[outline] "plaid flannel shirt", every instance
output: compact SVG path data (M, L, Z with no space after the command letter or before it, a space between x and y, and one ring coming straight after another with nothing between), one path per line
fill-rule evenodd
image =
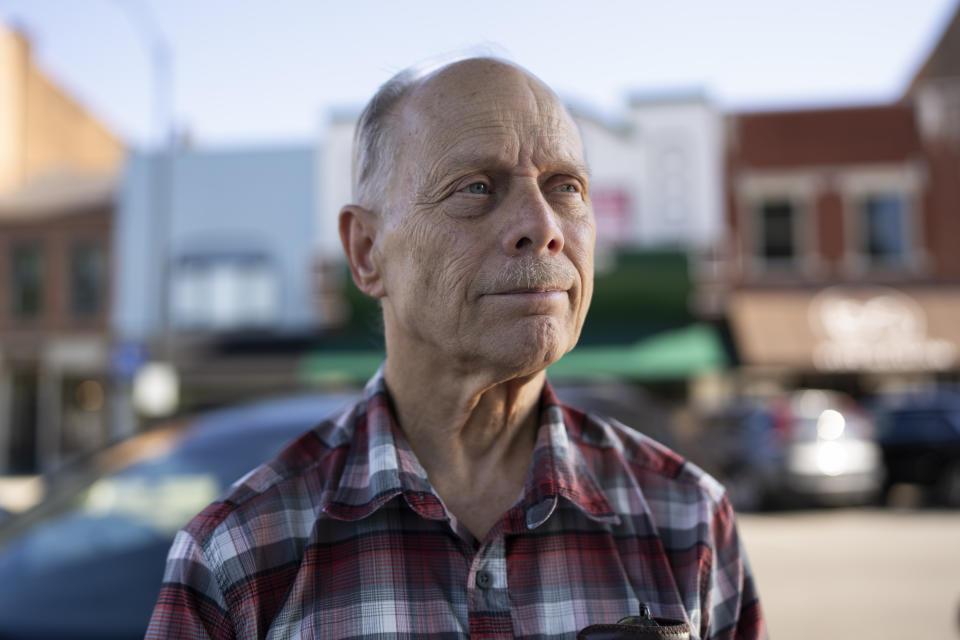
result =
M574 638L579 629L636 614L644 601L656 616L688 621L694 639L752 639L766 636L752 577L737 535L732 509L719 484L699 469L636 431L561 404L548 383L541 397L541 421L531 467L522 494L481 542L448 513L396 423L381 373L368 384L364 400L296 440L270 462L253 471L179 532L170 552L161 591L146 638Z

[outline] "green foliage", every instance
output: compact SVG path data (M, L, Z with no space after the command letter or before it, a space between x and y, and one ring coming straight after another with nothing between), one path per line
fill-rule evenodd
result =
M691 319L688 304L691 287L686 254L678 251L622 252L616 256L614 269L595 275L594 296L581 341L585 343L603 343L632 342L638 338L668 328L687 324Z

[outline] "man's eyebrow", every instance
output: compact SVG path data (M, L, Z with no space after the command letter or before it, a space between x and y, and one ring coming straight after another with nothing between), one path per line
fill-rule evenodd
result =
M577 177L589 179L592 176L590 170L587 164L583 162L565 160L551 165L555 173L562 173Z

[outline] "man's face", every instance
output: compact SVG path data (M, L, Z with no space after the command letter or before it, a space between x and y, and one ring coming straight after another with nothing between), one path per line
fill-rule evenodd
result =
M423 83L401 106L395 131L399 152L384 211L377 250L386 295L383 300L387 337L404 352L467 368L490 368L508 375L528 375L544 369L576 344L592 295L595 224L588 196L588 178L577 128L553 94L534 79L512 67L489 61L469 61L448 67Z

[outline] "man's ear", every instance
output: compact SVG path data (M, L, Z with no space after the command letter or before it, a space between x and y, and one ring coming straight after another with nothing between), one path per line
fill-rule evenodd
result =
M377 234L379 230L379 221L374 213L357 205L345 205L339 215L339 231L341 240L348 262L354 283L365 294L374 298L381 298L386 295L378 262L374 248Z

